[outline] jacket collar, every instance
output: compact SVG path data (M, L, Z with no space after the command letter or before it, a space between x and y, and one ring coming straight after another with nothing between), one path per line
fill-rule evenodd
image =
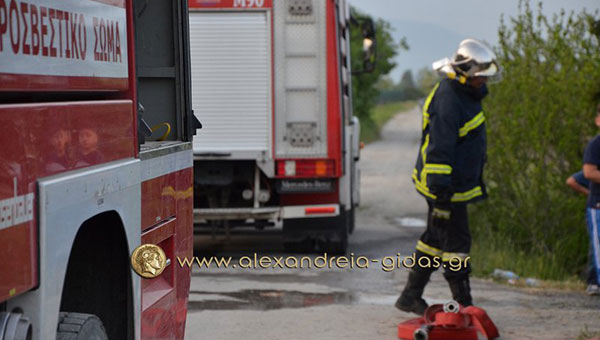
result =
M462 84L457 81L458 80L454 80L450 82L454 88L463 93L464 93L477 100L482 100L488 93L489 92L487 86L485 85L480 88L476 88L466 84Z

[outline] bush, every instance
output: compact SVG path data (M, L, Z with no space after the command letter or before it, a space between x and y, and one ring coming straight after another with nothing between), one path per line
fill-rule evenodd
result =
M393 37L391 24L380 18L374 21L376 30L376 54L377 58L374 71L370 73L355 73L352 77L352 96L353 114L359 118L361 123L363 133L363 137L371 137L366 134L368 128L374 131L377 129L372 117L373 111L380 93L379 89L375 85L391 71L396 65L393 59L402 49L407 50L408 47L404 39L396 42ZM353 72L364 69L363 64L363 54L362 50L363 42L363 35L358 25L351 25L350 37L352 66ZM352 7L352 15L359 20L367 18L373 19L370 15L363 13Z
M593 16L585 12L555 15L550 19L541 13L541 3L535 14L528 1L520 3L520 14L507 23L502 20L497 51L500 63L504 69L502 82L490 85L490 94L484 102L488 133L488 161L485 174L490 199L472 208L472 228L474 236L473 259L475 269L484 274L499 266L522 274L546 279L562 279L577 274L585 265L588 243L584 216L585 198L572 192L565 184L566 177L581 169L583 151L587 141L597 132L593 123L600 87L600 51L598 38L591 33L594 25Z
M402 101L417 100L425 97L422 91L416 88L408 88L404 89L400 89L382 90L377 100L377 104L384 104L398 102Z

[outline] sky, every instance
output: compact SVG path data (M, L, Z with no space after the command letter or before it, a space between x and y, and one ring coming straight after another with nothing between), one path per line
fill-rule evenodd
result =
M433 61L452 56L461 40L468 38L475 38L484 40L494 46L498 41L498 30L501 14L506 18L517 17L519 0L417 0L410 1L403 0L348 0L350 4L376 18L382 18L389 22L394 29L393 35L398 42L404 36L410 48L409 51L401 51L395 60L397 65L390 75L395 82L399 81L402 73L410 68L415 76L417 71L424 67L429 67ZM559 13L561 9L578 13L585 9L591 13L600 9L600 0L543 0L542 5L544 14L549 15ZM539 2L534 1L532 7Z

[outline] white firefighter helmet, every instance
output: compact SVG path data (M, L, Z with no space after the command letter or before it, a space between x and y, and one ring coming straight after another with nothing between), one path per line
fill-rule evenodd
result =
M484 43L474 39L465 39L460 43L458 48L452 59L446 58L433 63L433 68L439 72L447 75L452 78L455 78L458 72L460 82L465 82L467 78L480 77L486 77L492 80L500 80L501 69L498 64L496 55L491 48Z

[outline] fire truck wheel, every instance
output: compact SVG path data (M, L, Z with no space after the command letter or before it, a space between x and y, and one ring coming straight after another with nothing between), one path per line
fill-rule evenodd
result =
M355 228L355 211L356 207L353 206L349 212L348 213L348 228L349 234L352 234Z
M344 255L346 252L348 244L349 227L350 227L347 214L340 214L335 220L335 229L337 238L334 240L328 240L324 246L324 251L331 254L340 255Z
M102 322L96 315L89 314L61 312L59 316L59 320L56 340L109 340Z
M283 243L284 249L285 252L292 253L312 253L314 250L314 240L310 238L307 238L299 242L294 242L290 241L286 242Z

